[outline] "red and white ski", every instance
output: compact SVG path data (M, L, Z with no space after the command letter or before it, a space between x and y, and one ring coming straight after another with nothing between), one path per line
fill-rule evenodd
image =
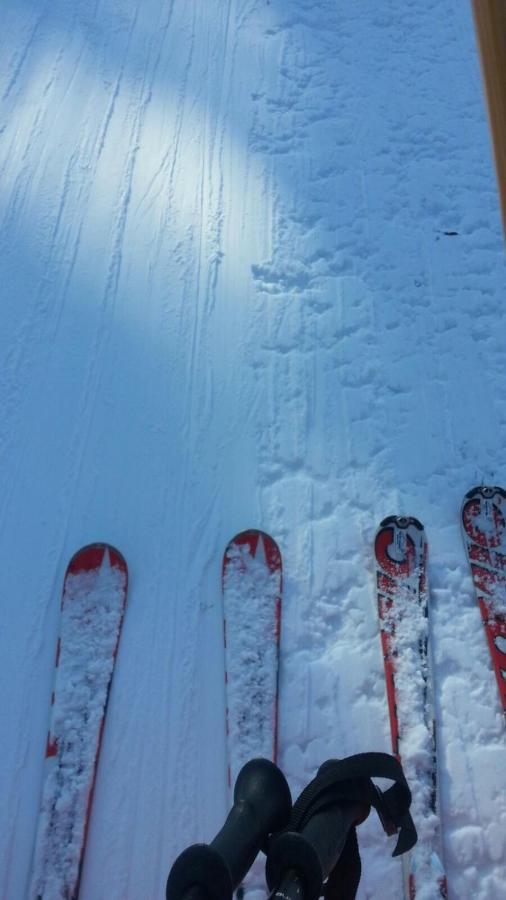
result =
M408 856L403 857L404 891L406 899L425 898L435 900L447 897L447 886L442 861L440 827L437 798L437 764L429 639L427 572L427 542L422 524L416 518L391 516L382 521L375 538L377 597L393 753L402 762L408 782L417 786L413 796L412 813L418 832L418 843Z
M270 536L260 530L248 530L239 534L228 544L223 557L222 578L224 625L228 780L230 796L238 774L243 765L253 757L264 757L276 762L278 743L278 697L282 580L282 561L278 546ZM264 883L259 868L254 868L248 877L247 888L254 889ZM244 895L243 886L237 893L238 898Z
M464 499L461 515L464 542L487 639L492 663L497 681L502 711L506 717L506 492L503 488L482 486L474 488L467 493Z
M40 814L36 840L30 894L32 900L74 900L78 897L97 768L109 694L126 601L128 576L126 563L118 551L106 544L93 544L80 550L71 560L65 576L61 607L60 633L57 644L54 688L51 700L51 714L45 754L46 762Z

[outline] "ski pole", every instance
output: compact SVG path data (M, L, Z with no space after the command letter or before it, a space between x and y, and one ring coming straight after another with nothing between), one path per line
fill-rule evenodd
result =
M409 812L411 794L399 762L391 755L380 753L364 753L343 759L329 760L320 767L315 777L303 791L293 806L289 824L283 832L273 835L268 847L266 867L266 880L270 891L269 900L318 900L324 891L325 900L352 900L356 895L361 875L361 864L355 828L365 820L373 807L377 812L384 830L389 835L397 834L397 843L392 855L398 855L411 849L416 841L416 831ZM371 777L386 778L394 783L385 791L381 791Z
M311 817L300 833L288 831L274 837L269 847L266 865L266 876L269 887L273 889L269 895L269 900L317 900L321 895L323 883L336 866L346 844L350 829L364 820L369 813L370 807L360 803L343 802L329 807Z
M241 883L269 834L286 826L292 809L290 790L284 776L275 764L265 759L253 759L240 770L234 789L234 804L221 830L210 844L196 844L186 849L176 860L169 874L166 889L166 900L232 900L234 889Z
M332 759L323 764L292 807L289 788L281 771L271 762L261 759L250 761L240 772L234 789L234 805L222 829L210 844L194 845L183 852L173 865L167 883L165 900L232 900L234 889L240 884L260 849L265 849L270 835L267 852L266 878L271 900L318 900L324 888L326 900L351 900L355 898L360 878L361 866L355 827L365 820L372 807L376 810L386 835L398 835L393 857L412 850L418 837L410 814L411 794L399 761L388 753L360 753L345 759ZM373 776L394 782L384 792L372 781Z

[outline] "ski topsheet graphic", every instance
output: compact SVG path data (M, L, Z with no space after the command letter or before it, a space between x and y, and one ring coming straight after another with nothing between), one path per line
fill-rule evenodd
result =
M390 516L382 521L375 538L377 597L393 752L402 762L408 782L413 790L412 814L418 833L418 844L403 860L405 897L411 900L437 900L448 895L442 860L437 794L437 768L428 619L427 564L427 542L422 524L415 518Z
M248 530L239 534L228 544L223 559L222 578L224 621L228 779L230 792L243 765L252 758L261 756L276 761L278 736L278 675L281 611L282 569L281 554L274 540L262 531ZM247 883L248 889L263 885L262 869L257 866L250 872ZM245 889L239 888L238 897L242 897Z
M35 848L30 900L77 900L105 716L126 601L127 585L127 565L118 551L106 544L94 544L80 550L71 560L65 576L61 608L60 634L57 645L54 689L52 695L50 725L47 739L45 771L41 806Z
M474 488L467 493L464 499L461 516L464 542L482 618L498 687L502 711L506 717L506 491L499 487L487 487L483 486Z

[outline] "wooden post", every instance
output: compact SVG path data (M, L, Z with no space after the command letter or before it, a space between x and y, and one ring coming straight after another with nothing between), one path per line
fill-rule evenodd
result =
M473 10L482 66L497 173L504 230L506 236L506 0L472 0Z

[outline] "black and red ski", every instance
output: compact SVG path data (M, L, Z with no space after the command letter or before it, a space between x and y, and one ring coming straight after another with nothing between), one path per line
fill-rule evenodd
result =
M428 547L423 525L413 517L390 516L382 521L375 538L376 579L377 597L393 753L402 762L408 782L416 786L413 799L412 813L419 835L417 846L403 858L405 900L413 900L421 894L434 900L447 897L447 886L442 861L440 826L437 798L437 758L436 754L429 630L427 575L427 559Z
M506 491L499 487L480 486L472 489L466 495L462 506L461 517L464 542L489 648L492 665L495 673L502 711L506 718Z
M69 563L64 581L49 730L46 743L44 784L35 847L29 900L46 900L50 898L78 899L97 769L107 706L126 602L128 577L126 563L119 552L107 544L93 544L80 550Z

